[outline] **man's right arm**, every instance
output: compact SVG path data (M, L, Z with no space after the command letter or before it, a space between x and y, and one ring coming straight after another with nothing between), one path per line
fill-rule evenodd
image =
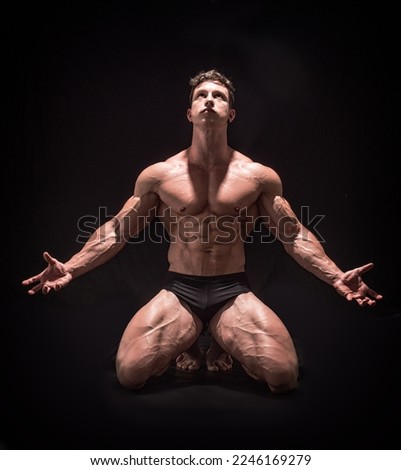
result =
M91 236L80 251L74 255L66 263L61 263L47 253L43 254L45 259L49 263L47 268L39 274L23 281L23 285L38 284L28 291L31 295L41 290L45 294L53 289L57 290L65 286L75 278L105 263L121 251L128 241L130 237L134 236L144 229L154 215L159 201L157 193L157 187L160 181L157 175L160 174L160 164L156 164L142 171L135 184L134 193L125 203L118 214L97 229Z
M103 264L116 255L126 244L130 237L141 231L150 220L151 214L149 214L149 218L141 213L142 201L140 197L133 196L126 201L120 212L109 221L98 228L91 236L85 244L81 251L77 253L68 261L65 264L66 271L70 273L73 279ZM154 201L153 208L157 203L157 199L153 197Z

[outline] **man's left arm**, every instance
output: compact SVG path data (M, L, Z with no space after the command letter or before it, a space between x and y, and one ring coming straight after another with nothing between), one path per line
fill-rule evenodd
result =
M275 184L267 184L259 200L259 207L261 215L267 217L269 229L275 232L275 236L281 241L286 252L302 267L323 281L335 288L337 292L349 301L355 301L361 306L373 306L383 297L366 285L361 276L374 267L372 262L345 272L341 270L327 254L316 236L301 223L290 206L281 193L281 183L279 179Z

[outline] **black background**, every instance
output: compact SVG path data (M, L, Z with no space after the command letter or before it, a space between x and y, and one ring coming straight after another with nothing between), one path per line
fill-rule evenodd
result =
M400 263L398 247L399 188L398 99L398 19L394 8L382 1L381 6L322 2L313 8L287 2L173 1L157 5L152 2L58 2L50 5L14 2L3 11L3 116L5 120L3 147L3 254L5 273L2 324L2 436L4 448L290 448L398 448L400 435L400 313L397 288ZM373 261L376 267L363 278L385 298L375 309L359 309L295 264L277 243L256 243L247 245L248 272L256 293L284 319L298 348L302 371L299 391L275 398L235 367L231 374L213 375L203 371L185 376L173 369L138 393L123 391L114 378L113 355L121 333L134 312L159 290L166 268L166 243L153 243L156 229L153 225L142 243L130 244L110 262L84 276L56 295L28 297L20 282L46 267L41 254L46 250L64 262L81 247L83 220L101 223L118 210L131 193L136 176L145 166L169 157L190 144L191 128L186 119L190 76L215 66L234 80L237 117L228 130L231 146L278 171L283 181L285 196L306 225L316 214L324 216L317 229L328 254L345 270ZM222 435L228 436L228 445L222 443Z

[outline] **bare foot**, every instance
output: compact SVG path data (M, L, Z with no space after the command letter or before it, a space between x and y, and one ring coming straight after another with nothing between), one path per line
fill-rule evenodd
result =
M198 342L195 342L189 349L179 355L176 359L176 366L181 369L186 370L199 370L203 359L203 353L200 348Z
M206 363L208 371L215 372L220 370L222 371L226 371L231 369L233 364L232 358L227 352L223 350L217 342L212 338L210 346L205 355L206 359Z

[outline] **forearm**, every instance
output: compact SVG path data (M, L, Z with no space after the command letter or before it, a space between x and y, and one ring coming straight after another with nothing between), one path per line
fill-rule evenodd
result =
M291 241L283 244L286 251L299 265L326 283L333 286L334 283L344 272L336 265L334 261L329 258L325 252L321 244L313 234L305 228Z
M114 221L109 221L97 229L88 240L80 251L73 256L64 265L67 271L75 278L105 263L117 254L125 246L127 242L124 237L120 237L116 231Z

